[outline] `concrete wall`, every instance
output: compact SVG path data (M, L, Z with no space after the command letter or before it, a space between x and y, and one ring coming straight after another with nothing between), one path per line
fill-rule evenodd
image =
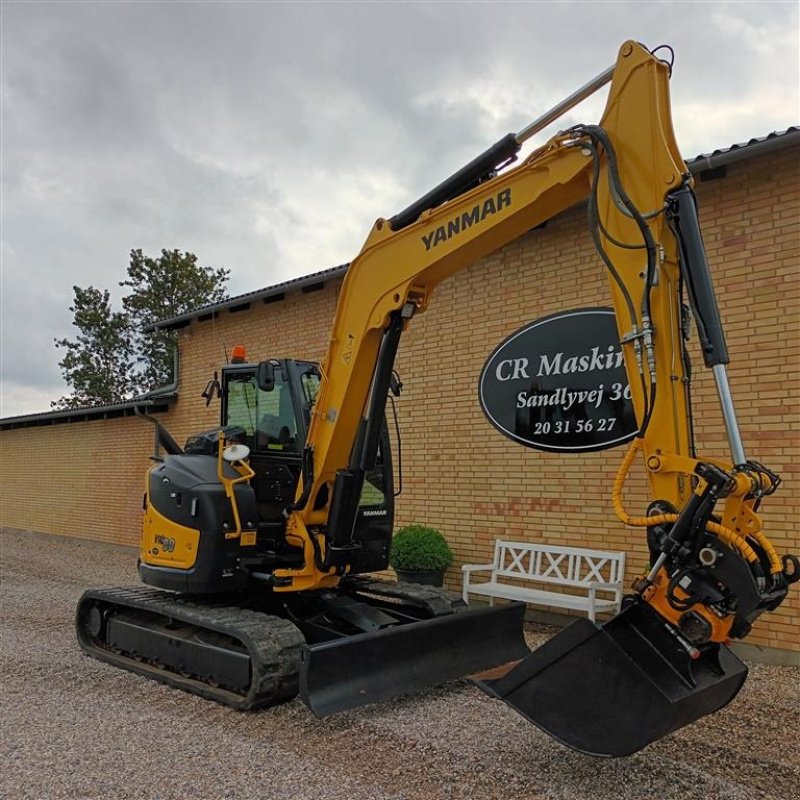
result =
M588 237L584 210L576 208L516 241L441 285L428 312L414 320L402 343L397 367L405 384L400 413L403 436L404 494L399 498L397 525L421 521L442 529L456 552L456 562L448 577L451 587L459 585L461 563L488 561L497 536L628 551L628 581L645 568L646 552L643 534L625 528L615 520L608 495L623 449L569 456L539 452L519 446L497 433L483 416L477 400L477 379L487 356L504 337L534 318L569 308L610 303L606 275ZM800 552L798 476L800 361L798 357L798 224L800 208L796 147L729 166L726 177L698 184L702 223L732 358L730 378L748 454L780 473L787 483L763 507L768 534L781 552ZM135 544L141 483L151 440L149 425L129 419L4 432L2 436L4 500L1 519L4 525ZM182 331L179 400L168 414L159 416L180 442L192 432L216 424L217 407L206 408L199 394L222 362L224 349L245 343L251 360L284 356L319 359L324 354L340 281L316 292L290 294L285 299L189 326ZM728 448L711 376L703 369L695 338L692 344L695 368L693 390L698 453L727 458ZM756 645L800 651L800 591L794 590L791 599L757 626L747 642ZM632 474L625 497L630 511L643 512L647 502L644 477ZM19 447L26 446L33 482L18 476Z

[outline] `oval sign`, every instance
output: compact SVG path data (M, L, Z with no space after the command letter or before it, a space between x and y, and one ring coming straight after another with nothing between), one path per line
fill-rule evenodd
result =
M537 320L523 327L504 340L489 357L481 372L479 383L479 398L484 414L499 431L513 440L527 446L552 452L586 452L614 447L633 438L638 431L613 310L609 308L588 308L560 312Z

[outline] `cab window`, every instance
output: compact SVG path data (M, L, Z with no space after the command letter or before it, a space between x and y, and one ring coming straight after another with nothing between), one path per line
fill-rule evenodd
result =
M298 440L297 425L289 384L283 378L280 372L276 372L274 388L270 391L266 392L258 388L254 373L247 373L229 379L227 386L227 415L226 424L244 428L250 447L257 451L299 452L300 444Z
M309 409L313 407L320 388L320 375L315 371L307 371L301 375L301 383L305 397L306 403Z
M375 469L371 470L366 473L359 501L359 507L370 506L382 506L385 502L384 472L383 457L383 442L380 442L377 455Z

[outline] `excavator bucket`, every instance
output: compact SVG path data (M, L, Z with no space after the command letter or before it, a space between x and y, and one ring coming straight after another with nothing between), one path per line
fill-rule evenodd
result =
M561 743L593 756L617 757L633 754L652 742L725 706L735 697L746 679L747 668L725 645L714 645L700 652L682 641L647 604L635 603L601 626L586 619L578 620L513 667L476 676L476 682L485 692L502 700Z
M301 657L299 694L302 700L318 717L385 700L410 692L421 690L514 660L518 660L530 653L523 636L524 604L515 604L501 607L462 611L425 620L304 647Z

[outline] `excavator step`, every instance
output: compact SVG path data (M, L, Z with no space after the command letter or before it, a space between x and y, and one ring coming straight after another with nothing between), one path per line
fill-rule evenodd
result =
M487 693L504 701L555 739L572 748L594 756L617 757L633 754L656 740L727 705L741 689L747 675L747 668L726 646L713 644L700 651L679 638L669 625L643 602L636 602L602 625L580 618L513 667L476 677L476 683Z

